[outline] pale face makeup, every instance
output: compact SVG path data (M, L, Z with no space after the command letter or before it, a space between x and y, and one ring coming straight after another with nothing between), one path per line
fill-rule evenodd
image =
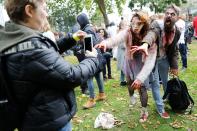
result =
M135 34L139 34L144 25L144 23L137 17L133 17L131 22L131 26L133 31Z
M170 8L166 10L164 20L164 24L166 28L172 28L177 20L178 19L178 15L176 14L175 10L174 10Z

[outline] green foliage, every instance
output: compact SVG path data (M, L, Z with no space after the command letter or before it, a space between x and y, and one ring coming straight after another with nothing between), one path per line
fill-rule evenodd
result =
M52 24L57 30L64 31L69 31L69 27L75 24L76 21L75 18L84 8L89 12L90 16L91 19L96 23L100 22L101 24L105 19L105 23L108 19L106 15L113 12L114 8L112 5L112 1L110 0L65 0L49 0L48 2L50 14L50 20ZM115 5L113 6L117 7L119 13L121 14L122 10L122 6L125 2L127 0L115 0ZM99 18L104 17L101 19ZM99 7L100 5L100 9Z
M163 12L166 7L171 4L175 4L175 5L179 6L183 3L187 3L187 0L131 0L129 3L129 8L133 9L135 4L138 3L141 9L142 9L143 6L147 6L153 11L156 13L161 12Z
M91 16L91 21L93 25L95 25L100 26L101 24L102 22L103 24L104 19L101 13L97 7L96 10L92 17Z
M117 0L115 1L116 5L117 9L118 9L118 13L121 14L122 12L122 6L125 4L126 0Z
M60 31L68 31L70 26L74 25L75 21L75 18L77 15L82 9L82 5L79 3L82 1L78 0L72 0L68 1L60 0L53 0L48 2L50 17L52 25L55 26L56 29Z

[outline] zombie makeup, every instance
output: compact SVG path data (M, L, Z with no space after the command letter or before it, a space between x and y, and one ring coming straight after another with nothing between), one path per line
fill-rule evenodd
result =
M144 21L143 23L138 17L133 17L131 23L131 27L133 31L135 34L139 34L144 25Z
M175 10L174 10L171 8L170 8L166 10L164 20L164 25L165 29L168 29L166 31L173 29L174 26L178 18L177 14L176 14Z

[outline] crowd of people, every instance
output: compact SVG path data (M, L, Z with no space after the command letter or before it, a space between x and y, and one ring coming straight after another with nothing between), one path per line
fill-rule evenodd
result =
M10 21L5 23L5 27L0 27L0 42L3 43L3 57L5 61L5 67L6 78L10 85L9 87L20 108L20 116L21 122L17 127L19 131L36 131L40 130L47 131L51 130L56 131L71 131L72 127L71 120L76 112L76 101L74 88L80 86L82 94L89 95L89 100L82 106L85 110L96 106L96 101L104 101L107 97L105 90L104 82L113 78L113 73L111 70L111 61L113 57L117 62L117 68L120 72L120 86L127 86L130 102L130 104L134 106L136 102L136 96L135 92L139 93L141 105L141 112L139 118L139 122L146 122L149 115L147 108L148 100L148 95L147 91L150 87L154 99L157 111L160 117L166 119L171 118L164 108L164 102L160 90L160 83L162 82L164 93L166 89L169 73L174 76L178 76L178 53L180 53L182 64L182 71L187 70L187 56L188 48L187 44L191 42L193 34L191 23L186 20L184 15L180 15L180 8L172 4L166 8L164 13L151 18L146 11L140 10L136 10L129 22L125 21L122 16L118 29L114 31L113 27L115 26L113 22L106 27L94 28L89 19L85 13L80 13L76 18L76 24L73 28L72 32L60 37L52 32L48 20L47 5L45 0L34 1L24 0L5 0L5 7L10 18ZM75 56L77 57L79 64L73 65L63 59L61 54L69 49L73 50ZM87 34L91 34L94 48L90 51L84 51L83 43L84 39ZM95 78L100 92L95 97L93 78ZM197 20L193 22L195 31ZM8 130L16 128L11 126Z

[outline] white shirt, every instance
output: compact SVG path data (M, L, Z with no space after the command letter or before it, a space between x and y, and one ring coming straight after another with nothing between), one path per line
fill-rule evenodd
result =
M112 37L116 35L117 33L117 27L114 25L115 26L111 26L107 28L107 32L110 38L111 37Z
M44 31L43 36L44 36L50 39L54 42L56 43L55 34L54 36L53 32L49 31L45 32Z
M178 42L178 44L185 44L184 34L185 32L185 21L181 19L180 19L175 23L178 29L180 30L181 34L180 38Z

